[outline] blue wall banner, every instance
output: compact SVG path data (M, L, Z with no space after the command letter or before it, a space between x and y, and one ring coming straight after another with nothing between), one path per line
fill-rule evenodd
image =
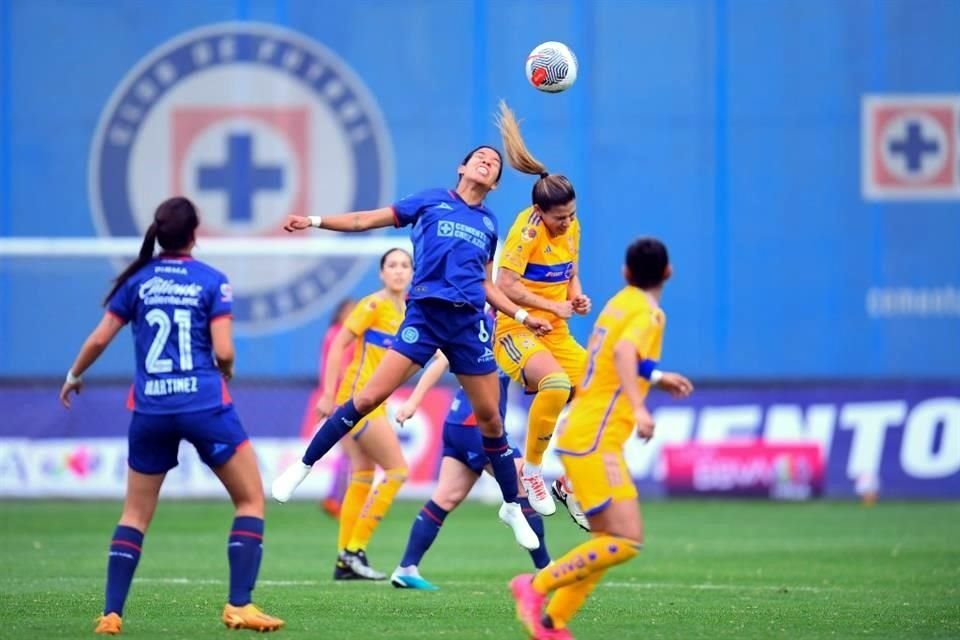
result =
M480 143L501 145L492 118L501 97L518 113L529 148L553 172L568 175L576 187L583 234L580 273L596 310L621 286L623 248L636 235L655 235L667 242L675 270L662 299L669 318L663 362L698 379L957 379L960 374L960 46L960 2L900 0L831 2L558 0L549 4L508 0L338 2L333 0L40 2L0 0L0 237L139 237L158 201L179 191L200 203L205 237L282 239L281 220L289 212L319 215L378 206L423 188L452 185L465 152ZM238 358L248 376L288 380L315 375L318 340L339 297L365 295L380 286L371 256L235 257L211 260L229 274L237 294ZM102 312L98 304L120 264L109 258L7 258L0 251L0 379L62 376L69 359ZM567 92L549 95L531 88L522 71L528 51L547 39L564 41L579 56L578 82ZM509 169L488 202L504 231L529 203L532 178ZM109 350L95 372L110 376L126 375L132 350L127 345ZM585 340L596 314L572 322L575 336Z

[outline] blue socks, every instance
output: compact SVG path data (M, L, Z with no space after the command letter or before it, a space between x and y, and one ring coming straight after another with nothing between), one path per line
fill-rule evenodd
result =
M448 513L431 500L426 503L421 511L417 516L412 526L405 552L400 563L400 567L408 567L412 565L419 565L424 555L434 541Z
M541 569L547 566L551 560L545 544L545 532L543 520L540 514L534 510L530 504L528 499L525 497L518 500L521 506L523 514L531 528L537 536L540 544L539 548L534 550L529 551L532 560L537 569Z
M517 470L513 458L513 452L507 441L506 433L503 433L499 436L494 438L482 436L483 448L492 467L494 477L501 490L504 502L511 503L517 502L518 488Z
M314 435L302 459L303 464L311 466L321 458L341 440L364 416L356 408L352 398L336 409Z
M112 613L122 616L123 609L140 556L144 537L144 533L132 527L121 525L117 525L111 541L108 560L104 615Z
M243 606L252 602L252 594L256 581L262 557L262 542L264 530L264 520L253 516L238 516L234 519L228 541L228 555L230 570L230 582L229 603L234 606Z

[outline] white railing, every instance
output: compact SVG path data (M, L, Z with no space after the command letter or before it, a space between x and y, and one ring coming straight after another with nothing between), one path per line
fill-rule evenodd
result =
M324 234L311 237L275 237L199 238L195 252L199 256L310 256L314 255L333 256L365 255L378 256L395 247L411 250L410 240L405 236ZM117 257L136 256L143 241L140 237L0 237L0 257L40 258L79 257Z

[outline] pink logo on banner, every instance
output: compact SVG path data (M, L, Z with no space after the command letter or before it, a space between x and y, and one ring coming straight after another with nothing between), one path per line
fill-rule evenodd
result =
M721 496L768 497L778 499L807 499L822 493L824 466L820 446L815 444L778 445L759 442L748 444L703 445L699 444L677 444L665 446L663 452L666 469L664 483L669 496L706 495Z
M864 98L862 113L862 172L864 196L870 199L960 199L960 172L958 156L960 137L960 96L933 96L868 96Z

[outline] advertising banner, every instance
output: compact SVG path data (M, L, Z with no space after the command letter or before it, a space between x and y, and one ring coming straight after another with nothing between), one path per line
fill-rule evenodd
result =
M643 498L690 493L757 495L794 499L810 497L854 498L865 485L888 499L960 499L960 384L944 382L903 384L883 383L701 389L680 403L656 392L649 399L656 425L655 437L648 442L632 437L625 447L627 462ZM0 386L0 495L23 497L58 495L92 497L123 495L125 473L126 431L130 416L124 405L126 387L90 385L67 412L57 403L56 388L29 386ZM244 384L230 387L238 410L258 454L265 483L301 454L305 443L301 425L309 424L313 403L309 384ZM405 495L427 495L432 488L441 453L441 426L452 396L450 387L432 390L415 416L396 429L411 471ZM180 466L169 474L165 491L172 495L193 496L222 495L222 489L188 444L181 449ZM512 387L506 422L509 439L522 446L529 398ZM323 495L330 482L332 453L318 464L301 496ZM558 459L549 450L544 471L553 478L563 473ZM404 388L387 403L390 416L407 396Z

